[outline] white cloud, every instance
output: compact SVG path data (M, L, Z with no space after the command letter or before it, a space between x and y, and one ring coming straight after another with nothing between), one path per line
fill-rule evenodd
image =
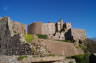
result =
M2 10L7 11L8 10L8 6L6 6L2 8L4 9Z

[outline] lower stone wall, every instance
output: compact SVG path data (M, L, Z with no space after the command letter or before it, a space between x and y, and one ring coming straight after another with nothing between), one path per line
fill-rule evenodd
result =
M86 39L86 34L84 30L80 29L71 29L73 38L75 41L80 41L78 40L83 41Z
M60 56L62 57L56 56L58 57L55 56L51 57L53 56L47 57L33 57L30 55L29 57L27 54L27 58L21 59L23 60L18 60L18 57L21 57L19 56L0 56L0 63L68 63L73 62L71 63L76 63L74 59L64 59L64 57Z
M76 48L74 44L72 43L61 42L59 41L47 40L39 39L38 42L39 42L44 45L45 45L49 52L57 55L71 56L75 55L82 54L85 52L79 48Z

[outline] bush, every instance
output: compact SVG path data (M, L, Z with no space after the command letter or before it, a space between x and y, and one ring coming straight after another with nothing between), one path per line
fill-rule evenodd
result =
M20 56L16 59L20 60L24 60L22 59L27 58L27 56Z
M72 56L69 58L72 58L76 60L76 63L89 63L89 54L83 54L79 55Z
M29 43L31 43L34 38L33 38L31 34L28 34L24 35L25 40Z
M37 34L38 38L43 39L48 39L48 36L46 35Z

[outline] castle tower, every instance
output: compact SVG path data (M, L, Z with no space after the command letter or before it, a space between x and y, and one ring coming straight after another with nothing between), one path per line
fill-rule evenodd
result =
M36 23L33 23L29 25L28 26L28 33L31 34L42 34L42 29L43 23L39 22L34 22Z
M67 31L69 29L71 29L72 25L71 23L66 23L66 27Z
M63 19L60 19L57 23L57 31L60 32L63 28L64 23Z
M59 33L60 29L61 31L60 22L57 22L57 30Z
M63 29L64 22L62 18L60 21L60 28Z

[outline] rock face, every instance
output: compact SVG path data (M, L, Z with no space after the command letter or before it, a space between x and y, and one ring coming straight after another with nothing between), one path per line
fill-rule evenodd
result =
M49 51L47 50L46 46L43 45L38 42L34 41L36 42L31 43L32 55L40 57L44 57L49 55Z
M0 18L0 25L3 26L7 26L6 29L7 27L6 31L8 29L10 32L11 36L15 35L16 34L25 34L26 32L26 25L22 24L18 22L13 21L9 18L11 17L2 17L4 18ZM6 27L2 27L0 28L4 28ZM1 32L2 32L2 31L1 30Z
M11 21L8 17L3 17L5 18L1 18L0 21L0 55L32 55L45 56L46 53L47 55L47 51L46 48L45 48L37 43L38 44L34 43L30 44L25 42L23 35L27 32L26 31L25 25L21 24L20 23Z
M81 42L85 40L86 38L86 32L84 30L80 29L72 29L71 28L72 32L73 39L79 42Z
M84 30L76 29L72 29L71 26L72 26L71 23L66 23L62 20L60 20L56 23L38 23L40 22L33 23L29 25L28 26L28 33L31 34L39 34L48 35L49 38L59 40L69 40L73 41L82 40L86 39L85 31Z
M32 51L30 45L27 43L22 42L20 39L21 38L19 34L17 35L13 35L15 36L11 37L9 41L6 42L8 43L3 46L7 45L6 46L5 48L6 52L5 50L5 55L27 55L32 54ZM3 48L3 50L4 50L4 49Z
M16 59L19 57L17 56L0 56L0 63L68 63L73 62L71 63L76 63L75 59L66 59L62 56L55 56L41 57L36 57L28 56L27 54L27 58L22 59L24 60L20 60Z
M25 35L25 29L22 24L15 22L11 21L8 17L3 17L5 18L1 18L0 21L0 54L3 55L3 54L6 55L17 55L22 54L20 55L25 54L31 54L31 47L30 49L29 44L27 44L23 42L22 41L21 39L23 38L21 38L24 33Z

